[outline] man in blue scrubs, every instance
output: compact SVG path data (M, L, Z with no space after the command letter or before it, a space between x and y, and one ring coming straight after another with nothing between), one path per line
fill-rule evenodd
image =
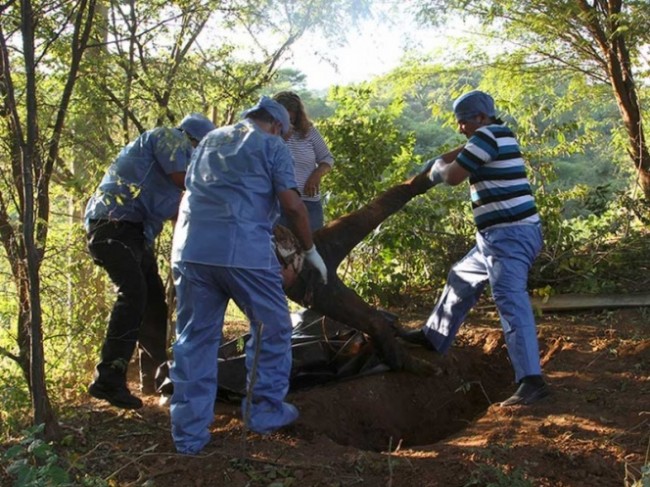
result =
M217 354L221 339L225 310L231 298L250 320L251 337L246 344L247 381L250 399L242 401L242 413L250 430L262 434L270 433L294 421L298 415L296 408L284 400L288 390L291 365L291 323L286 296L283 291L280 265L275 254L272 229L281 209L289 217L291 228L305 251L305 262L318 272L322 281L327 281L327 270L313 243L306 209L296 188L291 154L281 137L290 129L289 114L283 106L268 97L262 97L257 105L244 112L242 122L214 130L202 141L192 158L186 181L187 188L182 200L173 239L172 266L177 296L176 340L173 346L173 363L170 373L174 388L170 408L173 440L179 453L196 454L209 442L217 389Z
M162 229L164 221L176 217L184 183L184 177L193 149L204 136L216 126L201 114L190 114L183 119L177 128L159 127L145 132L125 147L108 169L96 191L87 204L85 217L89 251L95 263L105 269L117 290L117 298L110 315L106 337L101 350L101 358L97 366L94 380L89 387L89 394L120 408L135 409L142 407L142 401L128 390L126 383L127 366L138 343L139 351L142 393L155 393L154 375L157 367L167 360L166 344L167 307L164 287L159 275L153 248L154 240Z
M441 296L423 329L402 335L404 339L444 353L449 350L463 321L489 282L499 314L509 355L519 387L514 394L500 404L504 406L528 405L548 395L548 389L542 377L535 321L527 290L528 273L543 245L540 219L517 140L511 130L496 116L494 102L489 94L474 89L455 100L453 107L460 131L469 139L466 144L434 161L428 174L432 185L444 182L449 185L457 185L469 179L473 214L477 229L476 244L463 259L453 265Z

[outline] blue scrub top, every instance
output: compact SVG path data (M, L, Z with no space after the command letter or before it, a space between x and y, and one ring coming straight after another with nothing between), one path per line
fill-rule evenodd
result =
M279 215L278 192L296 188L292 157L288 148L280 137L266 133L248 119L233 125L219 128L205 137L193 155L186 179L186 190L181 203L173 240L172 259L173 263L186 262L253 269L269 269L279 266L272 245L272 228Z
M175 217L183 191L173 183L169 175L178 172L186 172L193 150L189 140L180 130L160 127L143 133L123 149L108 169L95 193L88 202L85 215L86 227L90 219L135 222L144 223L146 241L152 242L161 231L164 221Z

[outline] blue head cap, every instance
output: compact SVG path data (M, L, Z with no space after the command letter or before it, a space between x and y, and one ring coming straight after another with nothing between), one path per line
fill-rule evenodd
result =
M199 113L192 113L183 118L178 127L180 129L187 133L190 137L200 142L207 133L215 129L216 127L213 122L203 115Z
M478 90L474 90L464 94L455 100L453 104L453 110L457 121L466 120L473 118L481 114L483 114L489 117L495 117L496 114L494 102L493 98L488 94Z
M286 135L289 131L291 126L289 114L285 107L273 99L266 96L262 96L256 105L246 110L242 113L242 117L245 117L249 114L257 110L262 109L266 110L275 120L281 124L281 129L282 135Z

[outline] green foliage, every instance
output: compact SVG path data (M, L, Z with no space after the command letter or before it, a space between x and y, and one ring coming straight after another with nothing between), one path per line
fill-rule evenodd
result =
M647 226L641 223L637 216L645 205L643 200L635 199L624 193L620 193L607 202L593 194L592 188L577 187L572 190L550 194L538 193L537 201L544 223L546 245L531 274L530 283L533 288L551 287L555 293L570 292L639 292L647 281L647 254L649 250ZM580 214L566 208L583 208ZM589 204L594 205L591 210L587 210Z
M48 380L54 389L69 389L80 382L84 383L89 380L89 374L98 356L98 349L104 337L107 319L115 294L105 275L105 271L94 264L86 249L85 229L75 220L63 216L63 206L68 202L55 199L54 214L50 226L51 231L48 250L41 269L43 296L42 300L44 323L43 327L45 352L48 356L47 371Z
M108 487L107 483L102 479L91 474L84 473L79 479L72 478L68 469L63 468L65 462L57 453L53 444L45 442L40 438L44 430L44 425L39 425L30 428L23 432L23 436L18 443L8 448L3 454L1 459L6 471L14 480L14 487Z
M328 184L336 188L336 192L332 192L327 201L327 214L330 219L349 212L357 208L401 178L413 166L412 155L413 137L409 134L402 134L394 122L404 108L401 100L395 100L385 105L377 105L370 86L361 86L346 88L333 88L328 99L336 106L334 114L329 118L320 122L318 127L328 143L336 161L337 170L328 175Z
M16 343L16 337L15 324L17 320L18 301L7 262L3 255L4 251L0 250L0 277L0 304L0 350L7 353L0 353L0 384L2 384L2 394L0 394L0 438L5 438L16 434L24 429L29 424L30 404L30 396L23 372L14 358L18 356L18 347Z
M403 180L421 164L421 159L414 154L414 134L401 132L398 121L406 105L400 100L385 101L378 98L375 90L366 84L358 87L333 89L328 100L336 107L333 115L317 125L329 144L335 159L335 170L327 176L329 193L326 206L327 218L332 219L355 210L368 202L380 192ZM425 197L412 202L404 210L393 216L355 248L341 268L348 283L367 298L375 297L383 301L395 299L404 289L430 285L432 273L429 269L431 262L441 259L443 264L449 264L445 248L455 247L450 242L464 240L467 225L453 225L451 221L457 221L458 211L448 211L451 204L458 203L456 191L442 192L449 197L430 199Z
M291 471L287 468L275 465L249 461L244 459L232 459L230 463L232 468L242 472L249 477L252 482L263 483L269 487L288 487L297 485L296 480Z
M630 466L626 463L625 468L625 487L650 487L650 463L648 463L648 459L646 457L646 462L638 471L634 468Z
M44 426L40 425L26 431L25 436L18 444L11 447L3 454L3 462L9 463L5 471L15 479L14 486L20 487L71 486L69 475L60 465L59 458L51 445L45 442L38 437L43 432Z
M24 376L16 363L6 358L0 358L0 383L2 383L2 394L0 398L0 438L6 438L24 429L27 424L30 411L30 396Z
M402 296L418 290L438 289L442 287L449 267L472 247L474 230L471 215L467 214L466 196L465 192L440 187L436 192L416 198L399 212L390 218L355 250L354 257L348 264L356 263L359 270L355 273L350 270L350 282L358 292L381 303L401 303Z

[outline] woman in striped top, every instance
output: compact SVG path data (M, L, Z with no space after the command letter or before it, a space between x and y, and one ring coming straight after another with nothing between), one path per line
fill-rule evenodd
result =
M454 112L461 132L469 139L466 144L431 162L428 171L432 186L441 182L456 186L469 178L472 208L477 231L476 244L463 259L453 265L440 299L423 328L406 334L403 338L443 353L449 350L462 323L489 282L500 317L508 351L519 387L516 392L500 405L529 404L548 395L548 389L542 377L536 326L527 290L528 273L543 244L540 220L517 141L514 135L495 114L494 102L490 95L476 90L465 94L454 102Z
M284 106L289 113L293 130L284 138L294 160L295 176L300 194L309 214L309 219L312 232L325 225L320 190L321 178L331 170L334 162L331 152L321 135L307 116L302 101L296 93L289 91L285 91L275 94L274 99ZM282 215L279 223L286 226L286 218Z

